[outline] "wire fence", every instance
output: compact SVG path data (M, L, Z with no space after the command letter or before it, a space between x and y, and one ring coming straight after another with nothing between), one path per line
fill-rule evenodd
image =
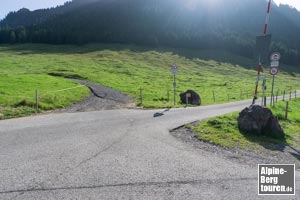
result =
M159 104L160 105L171 105L173 104L187 106L180 100L180 94L184 93L184 91L176 91L174 96L174 90L159 91L153 92L155 91L148 91L141 88L135 94L138 105L142 106L155 105ZM207 91L202 95L200 91L199 94L201 101L201 105L217 104L222 103L237 101L252 99L254 95L253 91L246 91L242 90L233 92L225 92L217 90L210 90L212 91ZM273 102L277 102L281 96L281 100L288 100L296 97L300 95L300 91L291 89L289 90L279 90L275 91L272 96L271 92L264 92L260 91L257 95L257 101L263 101L264 97L273 97Z
M62 107L63 103L62 102L66 99L70 98L71 97L74 90L84 87L86 87L83 85L73 87L60 89L51 91L47 91L43 90L41 92L38 90L32 91L32 96L15 95L3 94L0 93L0 106L10 106L17 107L24 106L31 107L37 111L35 112L39 112L39 108L46 109L52 109L56 107Z

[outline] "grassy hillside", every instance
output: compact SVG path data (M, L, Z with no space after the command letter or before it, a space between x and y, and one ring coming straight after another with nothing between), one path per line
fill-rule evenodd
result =
M251 60L224 52L208 51L196 51L181 49L153 49L134 46L94 44L83 46L62 46L32 44L0 46L0 94L7 94L11 96L27 96L34 97L34 92L37 87L34 83L40 84L41 94L77 85L61 77L85 79L123 92L135 98L139 104L140 87L142 90L144 107L163 107L172 106L173 98L172 88L173 76L170 70L171 66L175 61L179 69L177 77L177 94L188 89L192 89L199 93L204 105L238 100L252 97L256 75L256 64ZM287 93L296 89L300 89L300 77L298 68L285 67L276 80L276 86L275 91L282 93L285 89ZM51 109L68 105L85 97L88 93L86 88L79 88L71 92L64 92L59 94L65 95L65 100L54 100L41 102L41 109ZM18 98L11 102L0 96L0 103L2 107L15 107L17 102L21 102L24 98ZM268 80L268 93L270 90L271 78L265 69ZM18 82L13 81L19 78ZM12 82L15 86L11 87ZM213 90L215 95L213 99ZM176 102L179 103L179 97Z

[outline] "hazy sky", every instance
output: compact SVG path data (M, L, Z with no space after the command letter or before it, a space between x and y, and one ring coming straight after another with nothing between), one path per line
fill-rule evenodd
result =
M69 0L1 0L0 7L0 19L2 19L11 11L16 11L24 7L25 7L31 10L35 10L41 8L46 8L60 5ZM277 4L282 3L291 5L295 7L300 11L300 0L274 0Z
M22 8L27 8L31 10L35 10L41 8L46 8L53 7L55 6L65 4L63 3L69 1L67 0L0 0L0 19L2 19L11 11L16 11Z
M300 0L274 0L275 3L279 4L279 3L283 4L287 4L292 6L296 8L300 11Z

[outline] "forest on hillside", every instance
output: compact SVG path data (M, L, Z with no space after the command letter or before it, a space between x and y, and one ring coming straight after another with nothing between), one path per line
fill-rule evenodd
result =
M104 43L118 43L133 44L158 47L163 46L196 49L222 49L246 57L253 58L253 51L255 44L255 37L262 34L266 13L267 2L263 0L214 0L210 1L200 0L124 0L74 0L58 7L33 11L24 8L16 12L9 13L5 19L0 22L0 43L35 43L58 44L83 44L95 42ZM283 62L293 65L300 65L300 12L288 6L277 6L273 4L272 8L269 32L272 36L272 43L271 47L273 51L279 51L282 55Z

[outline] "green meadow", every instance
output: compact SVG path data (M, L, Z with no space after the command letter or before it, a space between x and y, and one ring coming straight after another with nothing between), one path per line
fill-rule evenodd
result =
M203 105L248 99L252 98L256 79L256 62L250 59L237 56L226 52L209 50L196 50L161 48L148 48L131 45L91 44L82 46L62 45L24 44L20 45L0 45L0 111L2 118L27 115L34 112L35 94L36 88L41 96L39 103L39 112L68 106L85 98L89 93L88 89L84 87L59 92L55 91L78 86L78 84L71 81L67 78L82 79L100 84L123 92L136 99L136 103L140 104L140 91L142 91L142 106L146 108L160 108L173 106L173 76L170 68L175 61L178 67L176 95L176 107L181 107L179 93L189 89L195 90L201 97ZM300 68L283 65L279 74L276 78L275 92L279 94L293 92L300 87ZM263 75L267 75L267 93L270 93L271 77L266 66Z

